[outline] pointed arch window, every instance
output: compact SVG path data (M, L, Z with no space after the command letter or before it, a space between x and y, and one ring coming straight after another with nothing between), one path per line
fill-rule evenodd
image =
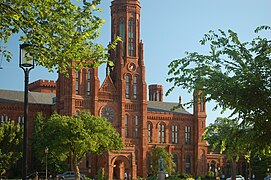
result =
M24 117L22 116L18 116L18 120L17 122L21 127L24 123Z
M186 155L185 158L186 165L185 163L186 170L186 173L190 174L191 172L191 156L190 155Z
M159 124L159 143L165 143L165 125L163 124Z
M137 99L137 76L134 76L133 83L133 99Z
M91 70L88 70L87 75L87 95L90 96L91 92Z
M148 142L151 143L152 141L152 124L150 123L148 123Z
M172 142L173 144L177 144L178 142L178 126L176 125L172 125Z
M5 119L5 116L3 114L1 117L1 123L4 123Z
M127 139L128 135L128 115L125 115L125 136Z
M187 126L185 126L185 143L187 144L191 144L191 127Z
M176 154L174 154L173 159L173 161L175 165L175 174L179 173L178 172L178 155Z
M126 78L126 99L129 99L130 97L130 86L131 82L131 78L127 73Z
M123 47L122 48L122 56L126 55L125 54L125 22L123 18L121 18L120 21L119 28L120 34L119 34L122 40Z
M204 97L200 97L200 112L204 112L205 111L204 102Z
M78 71L76 71L76 95L79 95L79 84L80 72Z
M10 120L9 119L8 115L2 115L1 118L1 122L3 123L7 122L6 123Z
M78 110L76 110L75 115L75 116L79 116L80 115L80 111Z
M128 22L128 48L129 56L135 56L135 23L133 18L130 18Z
M138 138L138 116L136 114L135 119L135 138Z
M139 154L138 150L135 150L135 161L137 170L138 172L138 164Z

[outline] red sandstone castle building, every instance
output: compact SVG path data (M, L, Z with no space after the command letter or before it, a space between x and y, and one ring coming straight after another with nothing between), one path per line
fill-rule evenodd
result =
M163 85L148 85L148 96L147 93L147 85L145 79L144 46L140 38L140 4L139 0L113 0L111 7L111 36L112 40L117 36L121 37L123 42L118 45L116 49L110 52L111 59L114 63L114 67L107 66L107 76L101 84L98 75L98 68L93 69L83 68L79 71L71 71L69 78L60 74L56 83L53 81L41 80L31 83L29 87L29 137L31 138L33 126L33 119L35 114L41 111L48 115L52 114L55 110L60 114L73 116L83 111L88 111L92 114L98 116L105 116L113 125L120 134L125 146L119 153L109 152L97 157L98 156L87 155L81 166L81 171L90 175L95 175L100 168L104 169L108 175L108 179L122 179L125 172L129 174L131 178L135 178L139 176L146 177L150 172L152 168L150 150L154 147L162 147L172 154L176 167L175 171L179 173L190 173L196 175L205 175L213 163L216 169L220 162L217 155L208 154L206 142L202 140L202 133L204 132L206 124L206 113L205 104L202 100L194 104L193 115L181 107L172 111L170 110L179 103L163 102ZM23 123L23 92L4 90L0 90L0 116L2 124L11 118L19 123ZM33 167L32 163L31 151L29 151L29 168Z

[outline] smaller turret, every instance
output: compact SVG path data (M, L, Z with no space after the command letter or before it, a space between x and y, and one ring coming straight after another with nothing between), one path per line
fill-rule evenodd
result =
M163 102L163 87L162 85L154 84L153 85L149 85L149 100L152 101L159 101Z

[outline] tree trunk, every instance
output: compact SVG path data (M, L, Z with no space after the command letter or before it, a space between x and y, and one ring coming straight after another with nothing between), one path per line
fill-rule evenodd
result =
M235 180L236 178L236 161L233 157L231 161L232 161L232 172L231 176L232 178L230 179Z
M80 171L78 162L74 156L73 158L73 164L75 175L75 180L80 180Z

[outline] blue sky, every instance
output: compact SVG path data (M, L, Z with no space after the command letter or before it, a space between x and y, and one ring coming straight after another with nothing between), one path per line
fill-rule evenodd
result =
M225 30L231 29L237 33L242 41L251 41L256 35L254 32L255 28L261 25L270 25L271 17L271 0L189 0L169 0L165 1L159 0L141 0L141 39L143 40L145 49L146 80L148 85L153 84L160 84L164 85L164 93L171 86L166 81L168 69L167 66L172 60L184 57L184 51L206 53L208 53L208 47L200 46L199 41L208 30L216 30L220 29ZM18 36L13 36L8 44L8 48L12 51L13 55L12 62L8 63L3 60L2 65L3 69L0 70L0 89L24 90L24 76L23 72L18 66L18 55L19 47ZM107 0L103 0L101 6L105 12L101 12L101 17L106 20L106 24L101 28L101 36L96 42L106 45L110 42L110 7L111 1ZM40 79L46 79L57 80L57 73L48 73L45 68L37 67L30 72L30 82ZM172 94L164 98L165 101L174 102L178 102L179 95L181 95L184 103L191 99L192 95L187 93L187 91L182 89L176 89ZM207 123L213 122L220 115L219 111L211 111L215 103L207 103L207 110L208 115ZM104 66L100 66L99 72L101 84L105 74ZM263 34L270 38L270 31L269 34Z

